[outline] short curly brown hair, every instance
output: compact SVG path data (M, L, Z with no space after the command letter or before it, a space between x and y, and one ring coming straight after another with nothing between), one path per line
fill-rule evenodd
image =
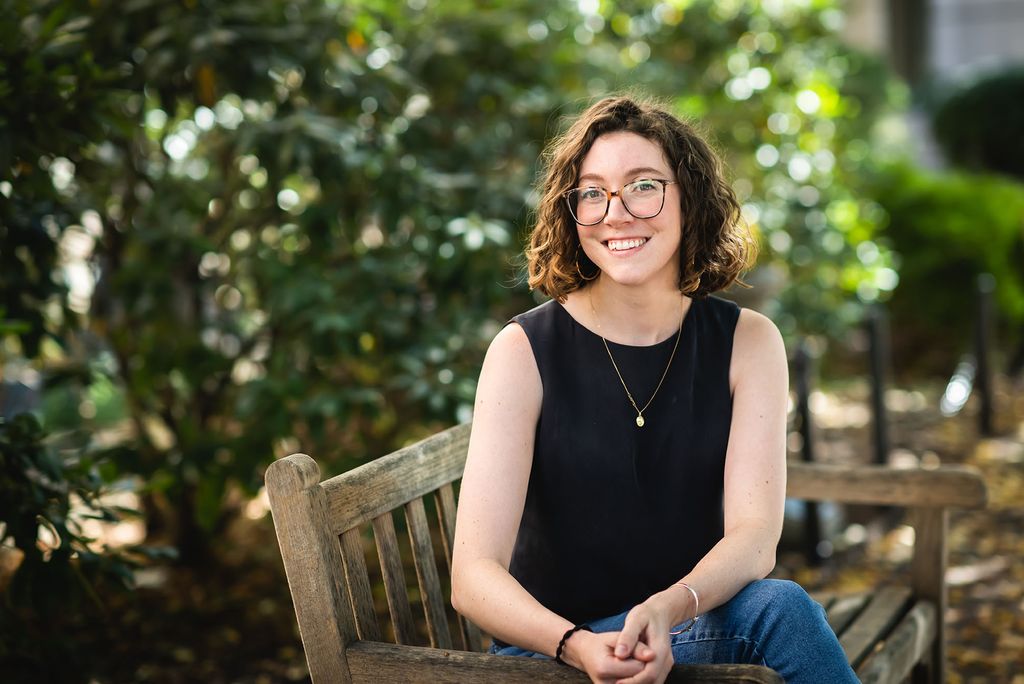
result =
M604 98L590 106L575 120L566 132L552 141L545 152L540 190L541 196L527 251L528 281L530 287L560 301L584 284L596 267L584 254L580 246L575 222L564 198L564 193L576 185L583 160L599 136L614 132L632 132L657 143L674 169L680 190L683 222L679 289L684 295L702 297L725 288L739 279L740 273L755 259L756 245L740 216L740 207L732 189L724 177L722 162L712 148L691 126L652 101L626 96Z

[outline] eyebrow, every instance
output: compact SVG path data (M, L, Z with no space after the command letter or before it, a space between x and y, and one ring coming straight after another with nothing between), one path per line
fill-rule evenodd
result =
M628 177L648 173L654 174L659 177L670 175L664 171L652 167L637 167L628 170L623 175ZM588 173L579 177L579 183L586 179L600 181L606 180L598 174Z

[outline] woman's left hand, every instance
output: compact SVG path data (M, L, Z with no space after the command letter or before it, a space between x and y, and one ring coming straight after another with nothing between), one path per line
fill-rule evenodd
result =
M635 658L646 663L644 669L635 676L621 680L616 684L661 684L666 678L674 663L669 640L670 619L649 601L633 608L627 615L623 628L619 634L614 654L620 658Z

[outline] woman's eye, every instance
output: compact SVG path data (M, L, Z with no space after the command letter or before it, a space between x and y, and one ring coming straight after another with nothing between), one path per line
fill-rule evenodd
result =
M594 201L605 198L604 192L597 188L584 188L579 191L579 196L582 201Z
M635 182L631 184L630 188L632 192L641 193L648 193L656 191L658 187L657 181L644 179Z

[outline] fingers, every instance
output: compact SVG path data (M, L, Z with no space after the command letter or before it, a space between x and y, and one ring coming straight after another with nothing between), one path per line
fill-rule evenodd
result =
M645 664L634 659L621 660L617 658L609 658L598 667L598 674L603 678L613 681L619 681L635 677L643 672Z
M650 684L659 681L654 667L649 665L638 673L630 677L615 680L615 684Z
M633 657L642 662L652 662L656 657L656 653L653 648L652 648L642 641L638 641L633 652Z
M640 634L646 626L647 620L638 614L638 610L635 607L627 616L624 623L623 628L619 633L613 654L618 658L626 658L633 655L639 641Z
M627 633L624 629L619 635L617 642L614 649L614 655L618 658L627 658L631 656L638 642L637 634Z
M642 671L645 665L645 662L632 658L628 651L623 658L618 656L608 658L602 664L602 671L607 677L616 678L631 677L636 675ZM618 642L621 641L621 633L618 640L609 645L618 649Z
M613 653L617 640L618 635L614 633L597 633L595 642L602 644L596 651L591 650L584 664L585 670L593 681L609 684L618 680L633 677L642 672L646 664L633 658L621 659L614 657Z
M641 671L629 677L619 679L615 680L615 684L659 684L664 681L671 666L671 662L665 660L657 662L650 662L646 663Z

